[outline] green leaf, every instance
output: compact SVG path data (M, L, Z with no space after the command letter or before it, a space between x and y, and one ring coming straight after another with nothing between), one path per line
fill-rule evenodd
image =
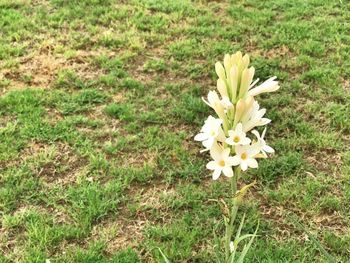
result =
M166 257L160 248L158 248L159 251L161 255L162 256L165 263L170 263L169 259Z
M238 263L243 263L243 261L246 255L254 240L257 235L256 234L258 230L259 226L259 222L258 225L248 244L244 246L244 248L237 262Z

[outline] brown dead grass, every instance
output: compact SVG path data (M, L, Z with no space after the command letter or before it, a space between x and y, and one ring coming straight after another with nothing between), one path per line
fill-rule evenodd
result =
M341 153L333 150L334 149L330 149L328 150L326 149L322 152L314 152L314 151L307 154L306 161L314 167L319 171L322 171L326 173L334 178L340 178L341 176L341 170L342 164L341 157Z
M103 49L90 51L81 50L77 50L75 54L68 58L67 58L62 54L55 52L55 39L49 39L47 40L43 40L39 46L35 51L29 52L29 55L18 58L19 67L12 69L8 69L4 68L0 69L0 76L5 79L5 78L11 81L9 85L4 89L7 90L22 89L28 87L43 88L47 88L51 87L56 79L58 72L64 70L72 70L80 77L85 80L89 80L96 79L99 75L104 74L102 70L93 65L92 60L96 57L105 54L112 56L116 53L104 50ZM24 80L24 76L28 76L28 78Z
M348 79L342 79L341 82L344 89L348 92L350 92L350 80Z
M21 158L23 161L34 160L40 160L38 164L33 164L32 169L38 176L43 178L47 184L58 184L67 185L75 182L78 176L80 176L83 172L87 163L87 160L76 154L72 148L68 144L64 143L57 143L54 145L49 145L41 142L32 141L28 145L21 153Z
M321 234L323 231L328 230L337 235L341 235L349 231L349 227L339 213L336 211L329 213L322 212L318 214L311 214L298 208L291 203L283 205L270 204L267 199L259 194L253 194L258 198L260 203L259 210L262 216L270 223L274 230L274 233L271 237L277 241L282 242L289 240L292 237L302 242L308 240L308 237L303 230L298 228L293 222L291 218L291 214L297 217L299 221L304 225L304 227L310 231L316 231Z

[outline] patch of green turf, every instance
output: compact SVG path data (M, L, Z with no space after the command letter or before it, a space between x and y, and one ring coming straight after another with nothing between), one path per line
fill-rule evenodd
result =
M0 0L0 211L1 217L0 262L43 262L47 257L53 262L142 262L162 259L155 247L160 247L172 261L213 262L214 228L220 236L223 230L220 208L212 199L227 198L228 181L212 182L205 166L209 156L199 153L200 145L192 140L208 115L213 113L200 99L216 86L214 63L223 59L224 53L240 50L250 53L256 76L262 81L276 74L282 86L278 93L261 95L260 101L272 121L267 130L266 140L277 151L273 158L259 161L259 168L243 175L244 184L257 179L258 184L249 195L238 216L246 213L249 219L243 231L253 232L258 221L260 225L259 235L247 257L247 262L322 262L326 261L316 247L289 221L290 213L296 214L332 255L342 262L349 262L349 212L347 208L350 200L349 176L350 172L349 135L349 75L349 6L343 1L302 0L232 1L177 1L135 0L122 2L95 0L73 1L55 0L34 4L27 1ZM125 241L123 246L112 247L114 237ZM154 187L160 190L152 195Z

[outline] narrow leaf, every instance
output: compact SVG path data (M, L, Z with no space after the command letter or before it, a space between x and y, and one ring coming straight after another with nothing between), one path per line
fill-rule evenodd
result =
M158 248L159 251L165 263L170 263L170 262L166 256L164 254L160 248Z
M258 225L252 237L247 245L245 245L243 250L237 262L238 263L243 263L243 261L246 255L254 240L257 235L256 234L258 230L259 226L259 222Z

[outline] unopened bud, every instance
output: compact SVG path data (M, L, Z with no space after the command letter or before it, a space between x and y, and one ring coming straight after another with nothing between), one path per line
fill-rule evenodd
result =
M225 71L223 66L220 62L216 62L215 66L215 70L217 74L220 79L225 80L226 78Z

